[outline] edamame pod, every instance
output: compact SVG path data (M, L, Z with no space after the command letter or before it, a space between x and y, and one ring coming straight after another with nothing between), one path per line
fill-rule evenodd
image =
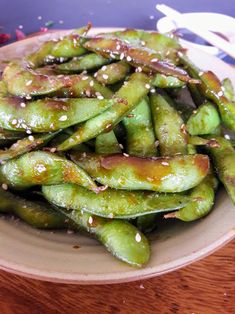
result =
M36 68L48 63L48 62L55 61L56 58L68 58L81 55L87 51L79 44L79 36L86 35L89 29L90 29L90 25L87 26L79 29L61 39L57 41L50 41L46 42L35 52L26 57L26 60L31 68Z
M99 189L94 182L85 171L70 161L51 153L40 151L36 151L34 152L30 152L23 155L16 159L9 160L4 164L0 166L0 182L17 189L26 188L36 185L51 185L65 183L74 183L83 186L98 193Z
M151 190L161 192L179 192L187 190L195 186L201 182L207 174L209 169L209 160L208 156L199 154L193 155L180 156L157 158L145 158L126 156L120 154L108 155L86 154L86 157L78 153L72 153L71 156L72 160L80 166L97 181L112 188L134 190Z
M173 76L178 78L183 81L189 82L193 82L197 83L198 80L191 79L187 72L180 68L178 68L173 64L166 61L161 61L158 55L152 50L145 49L138 47L132 46L128 44L124 41L117 39L101 37L95 37L88 40L84 45L85 48L89 50L97 53L107 58L111 58L115 60L124 60L132 65L137 66L142 66L144 70L147 70L147 72L158 72L164 74L168 76Z
M82 211L90 212L95 215L107 218L115 218L124 219L135 218L144 215L157 212L163 212L170 211L181 208L187 204L191 199L187 196L179 194L160 194L152 192L140 191L124 191L112 189L107 189L97 194L79 186L72 184L60 184L62 185L50 186L43 186L43 193L47 200L60 207Z
M17 142L12 145L9 149L5 150L0 150L0 164L4 161L17 157L25 153L29 152L38 148L38 149L46 145L47 141L48 142L58 134L58 132L54 133L53 133L38 135L31 136L33 135L31 135L23 139L18 140Z
M86 55L79 57L81 58L76 57L69 61L58 65L54 66L55 71L62 73L72 74L75 73L81 72L85 70L94 70L104 65L108 64L112 61L111 60L103 57L94 53L91 53Z
M7 96L8 93L6 84L5 83L5 82L0 80L0 97L4 97Z
M24 137L25 135L25 133L23 132L11 131L4 129L0 127L0 146L8 145L10 143L20 139Z
M178 153L185 154L187 153L187 136L184 123L178 112L168 103L166 98L159 94L152 94L150 97L150 101L155 132L156 136L159 141L159 144L161 155L166 156L171 156Z
M130 71L131 68L130 65L125 62L121 61L115 63L105 66L104 66L99 70L97 71L95 75L94 75L98 82L105 85L114 84L122 80L124 80Z
M220 118L218 113L214 105L209 102L207 102L203 104L195 111L194 111L187 122L186 127L189 134L194 135L202 135L211 134L220 124Z
M144 98L129 115L123 119L123 123L126 129L127 135L127 150L128 154L135 156L144 157L152 157L157 155L157 149L155 145L155 137L152 122L151 113L148 100L147 98Z
M185 86L185 82L182 81L176 77L172 76L167 76L163 74L157 73L154 77L152 81L152 85L159 88L180 88L184 86Z
M109 131L117 124L137 105L144 96L146 96L149 90L149 78L145 74L141 73L133 73L126 85L123 85L119 91L114 95L113 99L116 100L115 103L101 114L95 117L80 125L75 133L68 139L56 148L60 151L68 150L69 149L76 145L89 140L93 138L106 131Z
M150 248L149 243L147 239L138 229L128 222L121 220L111 219L107 219L100 217L95 216L88 213L75 210L69 211L65 209L59 209L64 214L70 219L81 229L87 232L93 236L106 247L107 250L114 256L124 262L132 266L137 267L141 267L145 265L148 261L150 257Z
M49 204L41 202L34 202L26 200L0 188L0 213L6 213L13 214L20 218L25 222L30 225L36 228L47 229L60 229L66 227L68 218L67 220L61 213L54 211Z
M100 153L104 154L117 153L121 153L121 147L120 147L114 132L112 129L110 132L101 134L96 137L95 149L96 153L100 154Z
M27 102L23 102L22 99L13 97L6 97L4 98L0 98L0 127L10 130L37 132L50 132L65 128L87 120L97 115L117 102L114 100L87 99L83 98L79 99L54 99L48 98Z
M235 98L234 90L232 82L229 78L224 78L226 79L222 80L221 84L223 88L223 91L225 96L229 101L233 101Z
M218 181L211 171L206 177L199 185L194 188L190 194L192 200L189 204L177 211L164 215L165 218L176 218L185 221L189 222L190 221L194 221L203 217L210 212L212 208L214 203L215 191L218 185Z
M235 204L235 151L233 147L229 141L221 137L217 136L210 136L206 137L210 139L212 138L216 140L219 144L219 148L218 146L214 148L212 147L208 148L208 150L211 155L214 162L215 168L219 177L226 189L233 203Z

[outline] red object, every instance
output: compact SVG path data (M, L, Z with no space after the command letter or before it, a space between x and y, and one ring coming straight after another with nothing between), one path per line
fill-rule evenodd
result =
M26 36L21 30L17 29L15 31L17 40L21 40L25 38L26 38Z
M11 35L9 34L0 34L0 44L2 44L8 41L9 39L10 41Z

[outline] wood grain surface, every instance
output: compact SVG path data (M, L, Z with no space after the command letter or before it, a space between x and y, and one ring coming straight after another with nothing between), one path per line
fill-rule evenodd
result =
M165 314L169 313L192 314L230 314L235 313L235 240L205 259L177 271L158 277L142 281L130 283L113 285L95 286L86 286L59 284L40 281L21 277L1 271L0 272L0 314L49 314L65 313L74 314L79 313L84 314L109 313L113 314L118 313Z

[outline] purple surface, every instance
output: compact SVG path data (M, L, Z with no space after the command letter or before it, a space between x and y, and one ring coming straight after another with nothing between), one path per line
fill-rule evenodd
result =
M39 31L41 27L45 27L45 23L50 20L54 22L53 28L60 29L66 28L66 29L78 27L83 25L90 21L96 26L117 27L131 27L147 29L155 29L157 20L163 16L160 12L156 11L155 7L157 3L164 3L182 12L194 12L207 11L221 13L233 16L235 17L235 0L199 0L195 1L177 0L165 0L161 1L151 0L35 0L0 0L0 25L4 27L0 31L6 33L11 33L13 39L15 35L14 30L22 26L22 32L29 33Z

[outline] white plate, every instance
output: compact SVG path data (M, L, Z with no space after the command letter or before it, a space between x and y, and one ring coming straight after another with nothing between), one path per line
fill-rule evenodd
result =
M223 190L218 193L214 210L205 218L193 223L186 223L170 220L161 225L153 237L151 243L152 251L151 260L144 269L135 269L115 259L96 241L78 234L77 235L60 232L53 233L45 231L38 231L22 223L6 219L0 219L0 268L11 272L30 277L49 281L84 284L100 284L126 282L160 275L181 267L206 256L226 243L235 236L235 209ZM200 68L213 70L220 78L230 77L235 87L235 72L231 67L215 57L194 49L189 51L189 56ZM57 34L49 35L47 34L36 38L32 38L6 46L0 49L0 60L19 57L36 48L43 40L58 36ZM107 28L95 31L113 31ZM74 249L73 245L79 245L80 249Z

